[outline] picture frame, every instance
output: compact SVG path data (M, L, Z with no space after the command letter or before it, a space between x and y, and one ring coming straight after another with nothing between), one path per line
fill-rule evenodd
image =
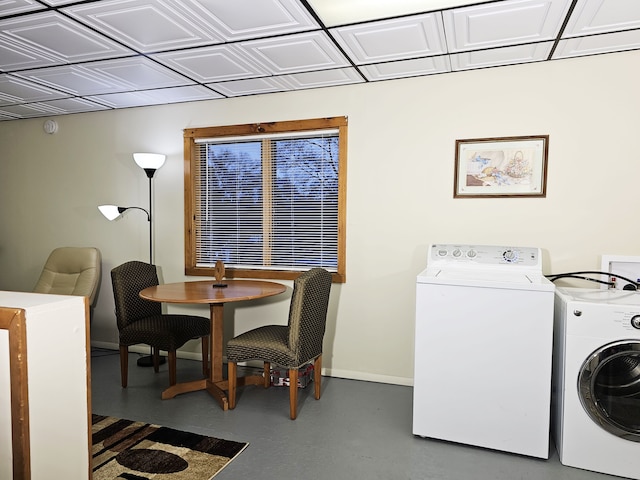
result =
M549 135L538 135L536 136L521 136L456 140L454 184L454 198L503 197L546 197L547 168Z

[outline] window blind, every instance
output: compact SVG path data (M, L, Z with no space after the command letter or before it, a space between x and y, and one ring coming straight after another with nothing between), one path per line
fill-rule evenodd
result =
M219 259L231 268L298 270L319 266L335 272L338 266L338 179L339 169L338 146L338 129L332 130L225 138L199 139L196 143L196 266L211 267Z

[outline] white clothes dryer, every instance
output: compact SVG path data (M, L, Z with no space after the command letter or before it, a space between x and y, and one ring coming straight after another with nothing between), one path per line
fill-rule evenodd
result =
M426 269L417 276L414 381L413 430L416 435L542 458L549 457L554 286L542 273L541 249L535 248L468 245L431 245Z
M555 316L553 417L553 433L560 461L565 465L612 475L640 479L640 291L608 290L561 287L556 289Z

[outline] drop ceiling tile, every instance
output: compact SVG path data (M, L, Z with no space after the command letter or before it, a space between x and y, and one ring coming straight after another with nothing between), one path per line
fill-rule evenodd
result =
M194 13L194 17L205 24L210 25L228 41L235 41L250 38L273 36L318 29L319 25L298 0L235 0L231 1L209 0L181 0L180 2L185 8Z
M170 2L147 0L106 0L104 1L76 5L63 9L64 12L142 53L155 52L222 42L223 38L213 30L184 12L180 8L181 2Z
M560 41L553 55L553 59L557 59L622 51L640 49L640 30L627 31L584 37L574 38Z
M640 28L640 1L636 0L578 0L563 34L563 38L609 32Z
M127 90L144 90L177 86L189 85L195 82L145 57L136 56L120 59L89 63L82 65L85 69L102 75L106 78L112 79L119 84L124 85Z
M35 84L26 80L10 75L0 75L0 105L5 105L35 102L60 98L69 96L69 95L41 85Z
M546 60L553 46L553 42L542 42L544 43L513 46L486 50L466 52L450 55L451 65L452 71L458 71L508 65L527 63Z
M359 23L366 21L376 20L431 11L473 3L478 3L471 0L408 0L396 1L390 0L386 1L382 0L307 0L327 27Z
M361 83L365 83L363 77L353 68L343 68L339 69L335 69L300 73L279 77L287 82L296 90L333 86Z
M444 11L443 16L447 41L450 53L551 40L555 38L563 24L564 16L570 6L570 0L508 0Z
M5 106L0 109L0 113L8 116L12 116L16 119L31 118L54 115L62 113L57 108L41 103L30 103L28 104Z
M405 18L396 19L346 27L337 28L330 31L332 35L350 57L354 59L356 64L363 64L436 55L446 53L442 17L440 13L436 13Z
M219 83L209 84L208 86L228 97L279 92L286 91L291 89L287 84L276 78L271 77L267 78L260 78L241 80Z
M0 16L5 16L17 14L44 9L45 7L36 1L34 0L4 0L0 2Z
M223 96L204 86L198 85L191 86L185 86L161 89L149 90L144 92L158 104L167 103L179 103L193 101L197 101L223 98Z
M45 106L57 109L60 114L67 114L87 112L94 111L107 110L107 106L100 105L82 98L72 98L61 99L45 102L39 102L39 104Z
M77 0L39 0L46 4L52 6L59 6L67 4L76 3L77 3Z
M239 47L261 63L274 75L335 68L349 66L349 63L339 50L323 32L311 32L288 36L238 43Z
M90 96L86 98L112 108L121 108L145 106L206 100L210 99L223 98L221 95L203 86L185 86L154 90L121 93Z
M29 46L15 42L0 33L0 70L7 72L22 69L36 68L45 66L49 66L62 63L61 61L45 54Z
M147 106L159 103L154 101L142 91L138 91L136 92L127 92L111 94L88 96L86 98L91 101L93 101L114 109L134 107Z
M63 66L24 71L14 73L16 76L66 92L73 95L91 95L123 91L128 88L124 83L120 83L97 72L89 70L80 65L67 65Z
M402 78L420 76L450 72L451 67L448 55L440 55L442 56L429 57L368 65L360 67L368 80L375 81Z
M19 119L18 118L18 117L10 115L8 112L3 112L0 108L0 121L13 120Z
M32 50L42 55L54 58L64 63L72 63L106 58L110 57L132 55L132 51L67 18L57 12L46 12L31 15L0 20L0 35L16 42L22 42Z
M167 66L186 75L199 82L210 83L256 77L267 76L268 72L262 67L245 52L233 45L198 48L179 52L169 52L149 56Z

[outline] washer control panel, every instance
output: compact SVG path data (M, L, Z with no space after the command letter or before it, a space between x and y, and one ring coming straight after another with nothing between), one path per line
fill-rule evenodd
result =
M429 257L428 262L433 263L466 266L476 265L485 267L493 265L511 265L525 267L534 267L541 268L541 252L539 248L527 247L499 246L451 244L432 244L429 249Z

